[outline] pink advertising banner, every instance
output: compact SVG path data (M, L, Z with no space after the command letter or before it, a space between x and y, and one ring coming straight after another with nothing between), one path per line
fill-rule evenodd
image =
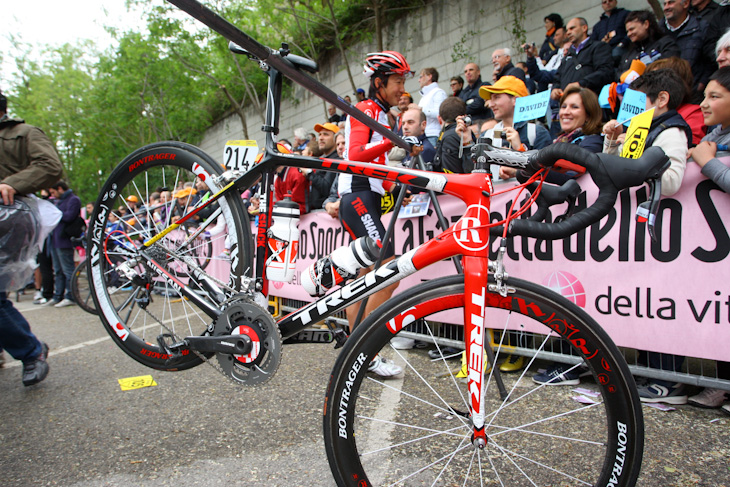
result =
M656 224L658 241L651 241L644 224L635 222L636 205L647 198L647 188L635 188L621 194L612 212L600 222L566 240L550 242L518 237L510 240L505 263L509 275L544 284L583 306L609 333L617 344L635 348L712 359L730 360L730 258L730 237L727 224L730 220L730 196L700 174L697 164L689 163L681 190L671 197L663 198ZM313 300L298 284L300 274L309 264L350 240L339 222L321 211L302 216L300 223L300 250L294 283L272 283L270 294L309 302ZM402 254L437 234L435 213L429 208L429 216L399 219L396 225L396 254ZM455 273L452 261L443 261L420 271L400 283L399 290L407 289L424 280ZM463 214L465 205L453 197L443 196L438 198L448 219L453 223ZM514 192L494 196L491 210L495 221L501 219L511 204ZM579 198L578 207L594 201L598 191L586 176L580 181L584 191ZM491 257L496 257L497 245L495 241L490 250ZM498 192L512 183L503 183L494 189ZM562 213L561 208L552 211L553 217Z

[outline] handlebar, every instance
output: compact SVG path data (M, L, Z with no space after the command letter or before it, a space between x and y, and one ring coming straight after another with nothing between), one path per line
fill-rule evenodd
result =
M601 153L596 154L571 143L556 143L536 152L528 153L515 152L508 154L503 150L495 150L487 144L477 144L481 148L473 152L477 161L509 166L518 168L518 179L525 181L533 174L543 168L550 168L563 161L585 168L599 189L599 195L594 203L562 221L548 222L520 219L512 220L507 233L514 236L526 236L549 240L553 240L565 238L599 221L610 212L614 206L619 190L648 183L651 190L650 203L651 210L644 210L651 215L640 214L639 219L648 221L649 231L654 239L654 219L661 191L661 176L669 166L669 159L659 147L649 147L639 159L629 159ZM553 198L550 189L546 198ZM543 185L542 192L550 187Z

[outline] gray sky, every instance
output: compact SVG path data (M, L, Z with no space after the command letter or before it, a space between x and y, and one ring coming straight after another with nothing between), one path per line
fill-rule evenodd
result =
M112 44L112 39L104 30L103 25L109 25L128 30L138 30L141 26L140 15L127 12L124 0L8 0L3 2L2 10L3 24L0 30L0 50L4 58L0 75L0 82L7 82L15 68L14 59L17 54L13 49L8 37L10 33L19 36L23 42L32 45L35 53L39 45L61 45L67 42L73 43L80 39L90 39L96 42L101 51Z

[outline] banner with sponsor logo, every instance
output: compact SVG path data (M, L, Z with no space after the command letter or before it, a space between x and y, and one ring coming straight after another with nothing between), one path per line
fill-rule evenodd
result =
M637 205L648 197L646 187L631 189L620 194L613 211L600 222L568 239L551 242L519 237L510 239L505 262L509 275L540 283L552 288L585 308L609 333L618 345L641 349L712 359L730 360L730 283L726 275L730 265L730 196L700 174L697 165L689 162L682 187L676 195L663 198L656 224L658 241L652 242L643 223L637 223L634 217ZM298 284L300 273L311 263L351 240L340 224L323 211L303 215L300 224L300 245L296 275L293 283L270 283L271 294L301 301L314 301ZM397 220L396 253L402 254L439 234L433 209L429 209L429 216ZM396 294L426 280L455 273L452 261L441 261L401 281ZM449 221L455 223L464 214L465 205L454 197L441 196L439 200ZM493 222L502 219L512 202L513 194L507 193L493 198L491 212ZM579 197L578 206L582 207L595 200L598 191L586 175L579 179L584 190ZM443 313L443 321L461 323L462 318L456 313ZM490 257L495 258L498 250L496 241L489 246ZM553 219L563 212L558 209L552 212ZM497 185L498 191L512 183Z

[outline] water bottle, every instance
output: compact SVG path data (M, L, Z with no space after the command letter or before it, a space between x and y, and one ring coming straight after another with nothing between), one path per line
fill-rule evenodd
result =
M298 204L293 202L289 195L282 200L275 203L272 212L273 223L267 231L268 243L271 254L266 263L266 278L272 281L291 282L295 274L296 261L298 250L299 233L298 226L300 213Z
M329 255L320 259L308 267L301 275L301 285L311 296L321 296L327 293L331 288L357 276L358 271L373 264L379 256L382 244L367 236L352 241L349 245L338 248Z

